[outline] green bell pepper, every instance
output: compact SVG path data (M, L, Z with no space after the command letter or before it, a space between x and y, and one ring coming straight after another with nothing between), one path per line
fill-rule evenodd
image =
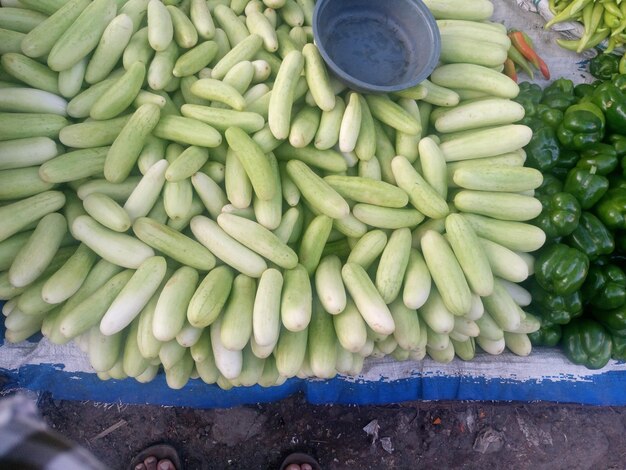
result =
M572 294L580 289L587 275L589 267L589 260L586 254L576 249L560 243L549 246L542 250L535 262L535 277L537 281L544 289L559 295L567 295Z
M574 85L572 81L564 78L559 78L545 88L542 96L541 103L553 108L563 111L576 102L577 98L574 94Z
M607 175L614 171L617 167L619 162L615 147L611 145L603 143L598 143L582 151L579 159L576 165L577 167L590 170L595 167L597 175Z
M601 109L591 102L582 102L568 107L564 114L563 120L557 130L557 137L564 148L575 150L581 150L587 148L596 143L601 142L604 136L605 124L605 118Z
M590 369L599 369L605 366L608 362L611 356L612 350L612 345L611 336L601 324L589 318L581 318L573 321L564 327L562 341L562 346L565 354L573 363L585 366Z
M542 183L539 188L536 189L535 194L536 197L545 196L549 196L563 191L563 184L560 180L550 173L543 174L543 179Z
M612 358L618 360L622 361L626 361L626 336L621 336L614 333L611 334L612 344Z
M540 228L545 232L547 237L552 239L568 235L572 233L578 225L581 212L581 208L576 198L570 194L565 192L560 192L549 196L540 196L537 198L541 201L543 208L541 213L532 223Z
M563 190L573 195L580 202L582 209L588 209L594 206L605 194L609 188L609 180L604 176L595 173L595 168L587 169L577 167L569 171L566 177Z
M534 117L537 113L537 107L540 103L542 98L543 92L542 88L537 84L526 82L521 82L519 85L519 90L518 96L513 100L522 105L525 111L525 118L529 118Z
M604 266L595 265L590 267L589 272L581 290L584 299L587 304L595 309L609 310L618 308L626 303L626 273L618 266L614 264L602 265Z
M544 173L552 169L557 163L560 157L561 149L554 130L538 119L533 119L527 125L533 129L533 134L531 140L524 149L526 153L526 165L535 168Z
M592 58L589 64L589 72L594 77L603 80L610 80L618 71L620 57L616 55L600 53L596 57Z
M575 95L579 100L583 98L591 97L597 85L585 83L582 83L575 86L574 91Z
M564 115L562 111L558 109L552 108L544 104L539 104L536 108L536 114L539 119L546 125L556 130L563 119Z
M540 329L532 333L529 333L528 336L533 346L538 346L553 347L557 346L561 338L562 334L562 326L558 324L553 324L549 325L542 325Z
M572 247L586 254L591 261L601 256L611 254L615 248L615 242L612 234L596 216L589 212L583 211L580 217L578 225L568 238L567 243Z
M594 318L612 332L622 336L626 336L626 305L623 305L615 309L607 310L596 309L591 312Z
M616 187L606 192L606 193L595 208L596 213L599 219L605 224L607 228L614 230L619 229L626 230L626 188L622 187Z
M532 296L532 308L542 320L542 326L557 324L562 325L569 323L574 318L581 316L583 312L582 296L579 291L569 295L558 295L552 292L549 292L542 288L535 279L530 283L529 290Z
M622 157L626 156L626 136L618 134L613 134L608 137L608 140L614 148L616 152L618 158L622 158Z
M623 132L626 127L626 96L613 82L605 82L597 87L592 97L592 102L599 107L605 116L607 128L618 133Z

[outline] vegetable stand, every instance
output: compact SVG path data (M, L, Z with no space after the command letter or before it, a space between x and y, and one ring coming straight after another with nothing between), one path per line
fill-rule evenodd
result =
M143 402L197 406L225 406L276 399L302 389L313 403L381 403L417 399L549 400L601 404L621 404L623 385L623 364L613 362L601 371L592 372L569 364L556 351L540 350L526 359L507 354L494 358L480 354L472 362L464 363L457 359L445 367L428 359L418 362L395 363L387 360L371 361L357 378L338 378L328 381L291 379L281 387L264 389L258 386L224 391L193 379L182 391L166 390L162 375L150 384L138 384L130 380L111 380L101 383L89 371L89 365L75 345L58 347L43 340L37 345L22 343L16 346L3 345L0 350L1 366L7 370L13 385L49 391L59 398L90 399L102 401ZM569 77L578 82L583 78L578 70L572 70L573 58L557 48L553 57L543 47L551 36L543 33L537 17L523 15L511 2L494 2L498 10L494 19L501 20L508 26L526 30L541 46L542 53L557 76ZM155 136L171 138L173 132L178 132L175 118L165 124L163 119L155 129ZM255 192L270 197L271 188L261 186L271 178L271 168L256 168L268 176L252 182ZM289 175L295 180L307 178L306 169L294 164L288 166ZM110 181L124 181L129 171L116 164L115 170L122 173L104 173ZM229 135L227 130L226 137L232 147L246 144L245 135ZM92 109L101 120L110 117L111 103L104 103L102 111ZM343 213L341 204L328 204L319 207L321 212L334 210ZM77 226L85 236L97 229L86 222ZM107 323L102 329L114 333L125 326ZM199 159L201 166L207 160L201 155L187 155L186 160ZM213 136L209 133L200 145L213 146ZM125 77L134 82L134 67L129 67ZM215 99L215 88L207 91L204 98ZM474 207L481 202L465 200L466 208ZM368 98L367 104L373 109L377 106L377 100ZM359 100L347 104L351 109L359 107ZM195 94L202 96L203 92L197 84ZM240 107L239 103L229 100L232 107ZM451 66L449 79L455 81ZM246 232L244 227L238 227L238 233ZM259 161L249 161L249 165L257 165ZM128 252L129 257L142 255ZM187 111L193 114L193 104ZM210 320L198 319L199 324Z

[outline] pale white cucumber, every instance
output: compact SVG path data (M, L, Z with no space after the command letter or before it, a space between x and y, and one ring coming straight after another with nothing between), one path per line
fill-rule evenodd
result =
M103 334L107 335L111 335L123 330L142 310L159 287L166 274L167 265L165 258L157 256L149 258L141 264L107 310L100 323L100 329Z

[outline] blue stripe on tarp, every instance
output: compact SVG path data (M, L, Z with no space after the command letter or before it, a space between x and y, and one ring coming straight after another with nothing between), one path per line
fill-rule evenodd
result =
M429 375L393 380L384 379L377 381L340 378L329 380L304 380L295 378L278 387L264 388L260 386L235 388L225 391L214 385L207 385L199 379L192 380L181 390L172 390L167 386L164 374L159 374L151 383L143 384L131 379L101 381L95 373L64 371L64 364L46 364L42 365L26 365L17 370L0 369L0 373L8 377L7 389L19 388L40 392L50 392L54 398L81 401L85 400L108 403L149 404L198 408L225 408L249 404L275 402L297 393L302 393L310 404L377 405L417 400L454 400L515 401L526 402L541 401L610 406L626 406L626 372L610 371L588 377L584 380L569 380L537 379L529 380L497 379L467 375L457 376ZM0 346L4 340L4 319L0 317Z
M542 401L610 406L626 406L626 373L611 371L590 377L588 381L549 380L545 379L524 381L464 376L438 376L416 377L390 381L358 381L338 377L328 381L291 379L281 386L265 388L259 386L234 388L226 392L215 385L207 385L198 379L192 380L181 390L173 390L168 388L163 374L159 374L152 383L142 384L132 379L100 381L94 373L79 373L62 371L62 365L25 366L16 371L0 370L9 376L8 387L50 392L55 399L88 400L107 403L150 404L199 408L226 408L241 405L277 401L302 391L309 404L339 404L364 405L397 403L415 400L471 400L532 402Z

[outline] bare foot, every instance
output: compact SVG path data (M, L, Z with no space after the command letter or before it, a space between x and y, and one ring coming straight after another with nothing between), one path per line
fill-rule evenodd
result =
M291 464L286 467L285 470L313 470L312 466L310 464L304 463L306 464L297 465L299 464Z
M155 456L150 456L145 459L143 463L138 464L135 468L135 470L177 470L173 463L169 459L165 459L158 461Z

